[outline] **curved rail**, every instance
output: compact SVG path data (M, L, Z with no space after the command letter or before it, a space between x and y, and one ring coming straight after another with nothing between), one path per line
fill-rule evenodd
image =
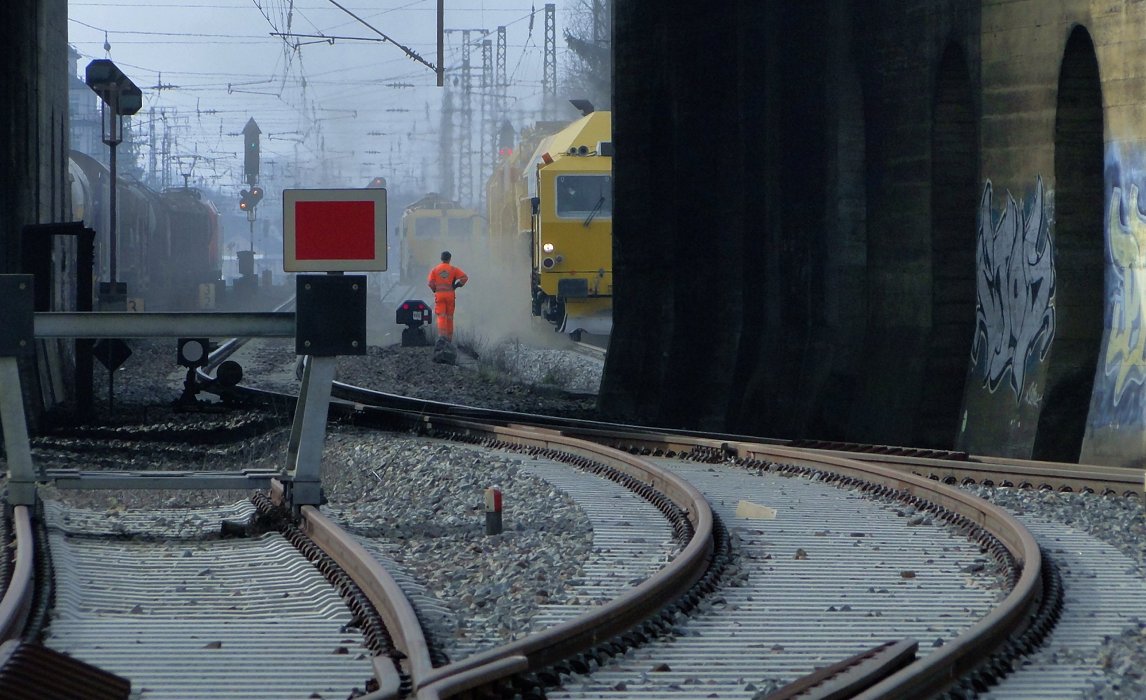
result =
M621 597L576 618L507 645L433 669L424 634L411 604L394 580L369 554L314 508L302 507L303 530L347 572L379 611L396 646L406 657L404 664L417 697L429 700L452 696L495 683L516 674L547 667L630 630L688 591L706 573L714 550L714 516L704 496L686 481L642 458L606 446L549 431L489 425L469 421L409 414L406 420L430 430L445 430L529 449L556 450L612 468L650 486L674 503L693 524L693 536L671 563ZM332 413L362 411L362 406L331 406ZM260 392L265 399L273 393ZM378 678L381 685L388 679Z
M927 478L839 456L809 454L802 450L745 443L719 443L718 448L743 458L773 461L831 471L886 485L926 499L963 516L987 530L1003 543L1021 568L1021 575L1016 585L1000 605L952 642L855 697L869 699L915 699L940 693L961 677L987 661L1011 638L1023 630L1038 602L1042 587L1042 565L1040 549L1032 533L1016 519L1001 508L967 493Z
M357 541L314 507L305 505L301 510L303 532L330 556L355 582L364 592L381 615L394 644L406 657L407 672L414 678L426 676L433 668L428 645L414 608L397 582ZM379 678L380 684L386 687L385 679Z
M719 453L727 457L779 462L832 472L901 490L959 514L997 537L1021 569L1016 585L998 607L978 622L952 643L903 669L859 696L866 698L918 698L940 693L961 677L989 661L1011 638L1024 630L1038 604L1042 587L1042 562L1039 547L1029 530L1004 510L954 487L929 478L838 455L758 443L722 441L673 435L659 439L650 433L641 432L629 438L642 446L635 450L619 434L605 440L598 434L589 438L606 442L623 451L687 452L699 449ZM422 414L421 421L444 430L454 427L492 431L497 434L519 432L512 428L479 428L462 418ZM453 686L431 685L428 698L444 697L468 689L464 684L466 676L457 675ZM467 661L506 659L513 655L507 647ZM559 432L547 431L553 438L580 435L577 429ZM366 397L362 394L356 394L359 402ZM455 673L471 670L459 667Z
M486 426L462 421L447 421L439 426L487 436L516 445L544 449L557 449L605 464L647 484L664 494L686 513L694 528L694 535L677 557L664 568L622 596L579 617L509 644L436 669L414 682L418 697L425 700L448 697L488 684L523 671L540 669L627 631L688 590L706 571L713 549L713 514L703 495L683 479L641 458L598 444L550 433L544 434L538 431Z
M998 486L1085 493L1095 493L1140 498L1146 496L1146 469L1103 465L1069 464L980 455L951 456L918 455L872 452L859 453L844 449L819 446L813 449L920 475L949 484Z
M15 533L15 563L12 574L0 603L0 643L20 637L28 618L34 596L34 536L28 506L14 506L12 516Z

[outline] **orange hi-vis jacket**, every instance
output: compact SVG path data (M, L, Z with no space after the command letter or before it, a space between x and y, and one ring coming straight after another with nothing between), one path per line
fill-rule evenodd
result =
M462 286L468 281L468 277L464 271L446 262L442 262L431 270L428 277L428 285L435 293L448 292L452 294L455 288Z
M441 337L452 341L454 330L453 318L455 307L455 288L462 286L468 281L468 276L460 269L446 262L442 262L431 270L428 279L428 285L434 291L436 324Z

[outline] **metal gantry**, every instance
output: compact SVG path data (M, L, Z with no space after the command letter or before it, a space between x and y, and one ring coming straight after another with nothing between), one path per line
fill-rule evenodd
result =
M544 49L543 72L543 109L546 119L552 119L556 105L557 85L556 56L556 37L555 4L549 3L545 4L544 24Z

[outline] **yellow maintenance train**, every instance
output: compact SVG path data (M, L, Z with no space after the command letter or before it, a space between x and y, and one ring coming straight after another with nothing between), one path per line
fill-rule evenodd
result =
M404 208L399 227L400 255L400 278L407 283L423 282L430 269L440 261L440 255L443 250L451 250L460 261L470 258L482 248L484 224L480 214L436 193L430 193Z
M512 267L515 257L527 250L532 312L552 324L559 331L577 335L583 332L608 336L612 326L612 166L611 112L591 112L562 128L547 121L523 132L519 146L512 154L504 155L487 184L491 245Z

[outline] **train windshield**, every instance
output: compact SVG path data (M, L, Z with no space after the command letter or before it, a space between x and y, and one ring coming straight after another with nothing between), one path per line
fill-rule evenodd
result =
M452 217L447 220L447 233L449 236L462 238L467 237L472 233L471 217L461 218Z
M415 219L414 230L414 237L419 238L430 239L435 238L441 235L441 217L420 217Z
M592 219L597 218L611 218L612 206L612 178L608 175L561 175L556 178L556 212L559 217Z

